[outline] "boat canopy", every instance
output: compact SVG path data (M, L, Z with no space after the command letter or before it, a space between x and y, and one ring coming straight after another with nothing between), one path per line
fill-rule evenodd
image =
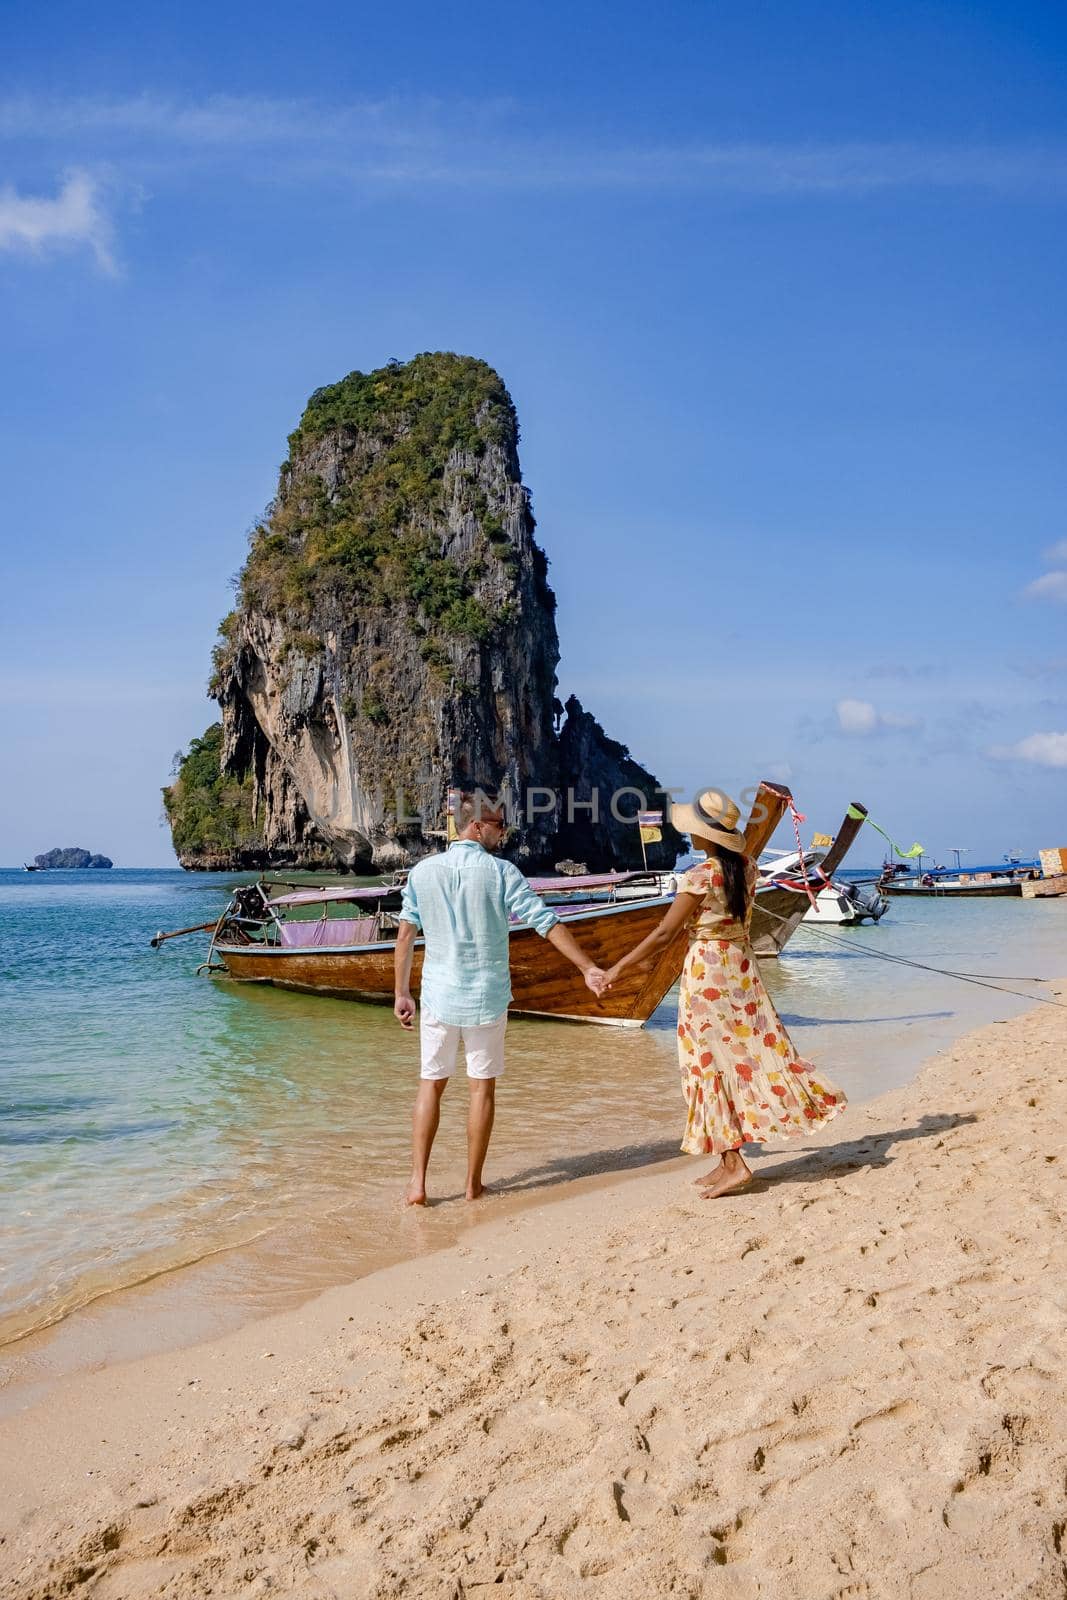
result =
M270 899L269 904L273 907L285 907L344 902L372 900L401 893L398 885L373 885L364 887L340 886L302 889Z
M342 886L312 887L293 891L269 900L271 907L293 907L342 902L372 901L402 892L399 885L372 885L368 886ZM640 870L573 876L558 876L528 879L530 886L537 894L587 890L610 887L655 875Z
M645 877L653 877L657 874L640 870L602 874L532 878L528 880L531 888L539 894L569 890L582 890L609 887L630 882Z

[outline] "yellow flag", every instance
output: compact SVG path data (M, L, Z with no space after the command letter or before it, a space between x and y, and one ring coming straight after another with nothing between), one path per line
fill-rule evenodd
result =
M827 848L831 846L833 842L833 837L822 833L814 833L812 837L811 847L813 850L819 848Z
M662 838L661 826L663 818L663 811L645 811L638 814L639 829L641 842L645 844L660 842Z
M458 836L456 816L461 799L462 791L457 788L449 788L447 792L446 836L448 842L454 841Z

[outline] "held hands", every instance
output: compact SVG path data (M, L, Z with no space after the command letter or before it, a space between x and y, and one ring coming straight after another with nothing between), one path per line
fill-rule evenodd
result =
M394 1006L394 1013L403 1028L410 1031L413 1027L413 1022L416 1011L415 1001L410 993L396 995Z
M584 970L584 979L588 988L598 997L602 994L605 988L605 974L599 967L591 966Z

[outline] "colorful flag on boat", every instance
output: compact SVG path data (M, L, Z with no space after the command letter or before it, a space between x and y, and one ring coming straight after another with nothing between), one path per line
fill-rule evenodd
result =
M902 859L911 859L922 856L926 852L921 844L915 843L907 850L903 849L892 839L890 835L868 816L864 819L888 841L896 855ZM862 813L850 806L847 813L849 817L862 819Z
M661 826L663 821L663 813L661 809L654 811L643 811L638 813L638 820L641 842L645 844L660 842L662 838Z

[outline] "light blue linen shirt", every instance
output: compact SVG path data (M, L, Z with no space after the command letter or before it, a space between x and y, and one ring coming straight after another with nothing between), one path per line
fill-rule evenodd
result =
M404 888L400 917L424 933L425 945L420 997L423 1010L448 1025L474 1025L489 1022L505 1012L511 999L509 931L513 917L544 937L560 919L534 892L516 865L490 854L475 840L456 840L444 852L424 858L411 869Z

